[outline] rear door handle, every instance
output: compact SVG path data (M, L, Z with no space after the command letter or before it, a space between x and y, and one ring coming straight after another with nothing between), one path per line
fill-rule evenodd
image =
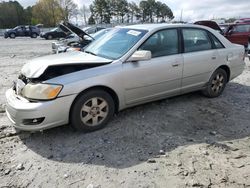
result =
M177 62L176 62L174 63L172 63L172 67L177 67L181 64Z
M212 60L215 60L216 58L216 56L212 56Z

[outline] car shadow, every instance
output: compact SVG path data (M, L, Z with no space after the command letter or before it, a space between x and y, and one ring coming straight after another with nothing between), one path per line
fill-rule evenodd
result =
M250 108L250 86L243 85L235 83L229 83L222 96L212 99L203 97L199 92L192 93L155 102L139 106L122 111L110 122L106 128L92 133L80 133L74 131L67 125L42 132L34 133L29 137L21 140L27 147L43 157L52 160L67 163L82 163L106 166L116 168L125 168L136 165L151 158L155 157L159 154L159 150L163 150L167 152L171 151L180 146L202 143L210 143L222 141L228 141L250 136L250 118L249 114Z

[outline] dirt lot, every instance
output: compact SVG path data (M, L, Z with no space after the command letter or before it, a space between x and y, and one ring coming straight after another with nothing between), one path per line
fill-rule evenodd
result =
M0 44L0 136L0 187L59 187L116 188L121 187L128 188L141 187L148 188L199 187L228 187L237 188L250 187L250 64L248 60L244 73L239 77L228 84L222 96L215 99L209 99L202 96L198 93L193 93L143 105L120 112L109 124L105 129L87 134L75 132L68 125L37 133L19 132L15 131L6 116L4 108L5 99L4 94L7 88L11 87L13 81L19 73L21 66L29 59L51 53L51 42L39 39L0 39Z

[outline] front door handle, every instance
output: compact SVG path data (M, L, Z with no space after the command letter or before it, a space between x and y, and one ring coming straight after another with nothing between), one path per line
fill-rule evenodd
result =
M176 62L174 63L172 63L172 67L177 67L181 64L177 62Z
M212 60L215 60L216 58L216 56L212 56Z

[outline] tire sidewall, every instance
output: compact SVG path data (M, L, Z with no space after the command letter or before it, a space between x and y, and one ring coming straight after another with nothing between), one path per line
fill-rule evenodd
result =
M47 38L48 40L52 40L53 38L53 36L52 35L48 35Z
M10 38L14 39L16 36L14 33L11 33L10 36Z
M91 90L89 91L84 93L77 97L72 105L71 111L70 114L70 123L72 127L78 130L87 132L97 130L102 128L106 126L107 122L111 119L115 111L115 106L114 101L110 95L110 94L102 90ZM104 99L108 103L109 111L108 115L102 123L96 126L90 126L86 125L81 121L80 117L80 113L81 109L85 102L94 97L99 97Z
M36 33L32 33L31 38L37 38L38 35Z

